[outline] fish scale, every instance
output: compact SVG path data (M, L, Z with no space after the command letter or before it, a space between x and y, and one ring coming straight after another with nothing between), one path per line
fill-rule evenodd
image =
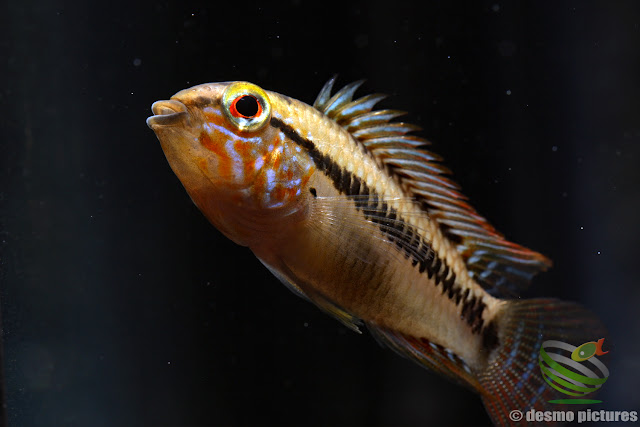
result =
M606 333L597 318L581 306L552 299L511 300L537 273L551 266L547 257L509 241L472 208L438 155L426 150L427 141L413 134L420 127L393 120L405 114L398 110L372 110L385 96L377 93L352 100L362 81L353 83L333 93L334 77L325 85L312 106L246 82L205 83L176 93L170 100L154 102L147 124L156 133L169 163L196 205L216 228L238 244L248 246L260 260L287 287L358 333L364 324L375 338L394 351L479 393L495 425L523 425L509 418L510 410L546 410L557 391L546 386L537 367L536 355L541 340L553 339L578 344Z
M328 177L334 181L338 193L348 193L349 189L340 187L340 175L331 176L334 169L342 169L358 178L361 187L367 187L366 193L375 192L378 198L388 201L389 206L395 210L405 223L422 232L414 231L416 235L421 234L421 240L425 243L422 247L430 253L444 254L433 258L435 264L433 270L439 272L442 264L451 265L456 277L460 277L460 287L470 291L466 293L467 301L483 300L483 306L498 304L487 294L480 296L481 288L469 279L462 261L454 258L455 254L440 234L439 229L429 222L424 212L417 209L413 201L407 202L407 195L402 190L396 180L384 175L384 171L363 145L358 146L358 142L336 124L323 127L317 126L317 122L325 119L318 112L294 100L286 99L282 109L278 109L278 97L271 97L276 111L286 111L282 116L291 117L291 123L287 125L282 122L280 116L276 115L271 119L272 125L285 130L285 135L309 151L318 168L322 169L324 164L330 164L324 171ZM474 338L470 335L456 336L449 340L445 340L444 345L455 350L460 354L467 353L467 358L473 360L469 353L478 354L477 348L470 349L470 342L475 341L479 347L481 341L478 337ZM455 305L449 309L449 319L446 323L462 322L459 313L465 306L459 309ZM449 299L446 295L434 292L433 298L426 302L426 311L438 298ZM395 281L401 283L406 281L404 272L412 270L406 266ZM431 338L439 333L424 329L420 335ZM467 312L476 319L484 314L472 309ZM353 171L342 165L361 165ZM427 292L432 291L437 283L425 286ZM405 324L405 319L396 319L396 328L400 322ZM294 109L299 113L294 116L290 113L289 109ZM368 215L370 220L374 222L379 218ZM471 331L477 333L481 331L477 327ZM298 135L308 135L305 140ZM427 267L418 268L422 273ZM405 200L401 205L397 200ZM481 306L474 303L470 307ZM433 324L427 329L434 329ZM407 259L406 264L413 263ZM423 281L432 279L424 277ZM365 207L361 211L368 212ZM403 229L399 233L407 233ZM415 298L408 294L409 299ZM443 340L442 332L439 339ZM491 312L484 315L490 316Z

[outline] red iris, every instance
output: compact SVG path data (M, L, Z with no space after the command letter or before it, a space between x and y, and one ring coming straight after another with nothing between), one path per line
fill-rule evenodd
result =
M242 95L235 99L234 99L229 108L230 113L235 117L242 118L254 118L258 116L262 113L262 106L254 96L248 95Z

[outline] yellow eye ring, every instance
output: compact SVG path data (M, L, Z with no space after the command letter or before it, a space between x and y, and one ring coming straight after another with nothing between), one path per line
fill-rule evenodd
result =
M245 82L234 82L227 87L223 94L222 101L223 110L227 119L237 127L240 131L247 132L257 131L267 123L271 115L271 106L267 95L265 91L259 87L251 83Z

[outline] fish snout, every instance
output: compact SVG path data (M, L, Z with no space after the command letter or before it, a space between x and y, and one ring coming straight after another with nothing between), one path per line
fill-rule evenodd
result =
M151 108L154 115L148 118L146 122L151 129L161 126L174 126L189 117L189 113L187 107L181 102L172 98L171 100L166 100L154 102Z

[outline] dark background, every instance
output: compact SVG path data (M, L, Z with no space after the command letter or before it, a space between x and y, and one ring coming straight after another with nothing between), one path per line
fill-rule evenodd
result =
M219 2L63 2L9 0L0 16L3 71L0 155L1 297L7 413L11 426L424 425L485 425L489 422L478 397L380 348L368 334L356 335L289 292L246 250L227 240L203 219L170 169L153 132L145 126L151 103L192 85L213 81L246 80L310 103L330 76L339 72L342 85L362 77L369 79L359 94L377 91L393 95L382 105L412 112L408 119L420 124L479 211L511 239L549 255L555 268L536 278L526 296L553 296L582 302L604 319L616 344L603 360L612 372L597 409L640 410L638 243L640 132L640 1L452 2Z

